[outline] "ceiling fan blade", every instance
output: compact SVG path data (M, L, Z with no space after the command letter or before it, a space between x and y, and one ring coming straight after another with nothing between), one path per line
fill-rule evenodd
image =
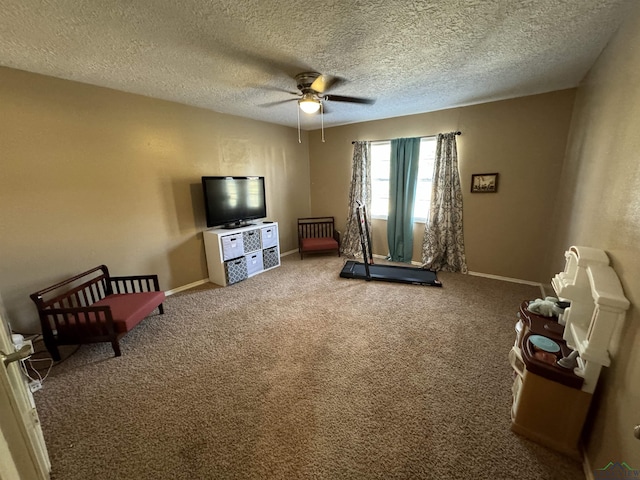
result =
M300 95L300 91L293 91L289 90L279 87L264 85L249 85L248 88L253 88L262 90L279 92L283 93L287 93L293 95Z
M293 98L289 98L291 99L282 100L260 104L257 106L263 107L267 107L274 106L286 103L293 101L297 101L297 99Z
M294 78L297 72L304 71L311 71L311 67L301 62L295 57L289 56L281 52L275 52L257 51L242 48L235 42L225 41L214 36L206 40L211 43L216 54L226 57L235 64L242 64L259 69L274 76L280 76L284 75L288 78Z
M321 74L314 80L310 87L313 90L321 94L338 85L344 83L344 79L335 76L325 75Z
M330 101L345 102L349 103L366 104L374 104L375 100L371 99L354 97L343 96L337 95L325 95L324 100Z

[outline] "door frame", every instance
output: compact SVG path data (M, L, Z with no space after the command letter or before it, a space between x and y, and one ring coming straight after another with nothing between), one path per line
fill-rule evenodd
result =
M0 417L0 455L3 459L3 465L0 469L3 480L5 474L8 479L35 480L48 480L51 466L33 397L27 386L26 381L19 367L18 362L14 362L6 366L0 361L0 411L4 413ZM10 338L9 328L3 317L2 301L0 296L0 350L8 354L15 350ZM10 461L5 464L5 457Z

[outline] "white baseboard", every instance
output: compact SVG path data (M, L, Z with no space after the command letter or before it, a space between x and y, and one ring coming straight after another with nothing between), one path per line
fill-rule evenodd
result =
M477 276L505 281L513 283L525 284L527 285L536 286L540 288L543 299L545 295L543 284L538 282L534 282L520 279L495 275L469 271L468 274L473 276ZM386 259L386 256L375 254L372 256L375 258ZM422 264L413 260L410 264L417 266L422 266Z
M541 297L544 298L545 296L545 292L543 286L543 284L539 282L535 282L519 279L508 277L499 276L495 275L469 271L468 274L470 275L482 277L515 283L528 285L535 286L539 288L541 293Z
M541 292L541 297L544 298L545 294L544 287L541 283L507 277L468 271L469 275L482 277L515 283L530 285L539 287ZM165 291L165 295L169 296L173 294L181 292L204 284L208 282L208 279L204 279L169 290ZM298 252L297 248L280 254L280 257L287 256ZM382 259L386 259L386 256L375 254L372 257ZM417 266L421 266L420 263L411 261L411 264Z
M165 291L165 295L168 296L199 286L205 284L209 282L209 281L208 277L207 279L198 280L198 281L172 289L171 290Z
M500 280L509 282L529 285L539 287L541 292L541 297L543 298L546 296L543 283L536 282L519 279L514 278L482 273L478 272L473 272L469 271L468 274L470 275L483 277L487 278ZM386 255L374 254L372 256L379 259L386 259ZM412 261L410 265L418 266L422 266L422 263L414 261ZM287 252L286 254L280 255L283 256L293 252Z
M473 276L477 276L494 279L515 283L523 284L533 286L542 287L542 284L540 282L536 282L519 279L514 278L495 275L469 271L468 274Z
M208 283L210 279L206 278L189 284L177 287L173 289L165 291L165 295L168 296L199 286ZM280 257L282 257L293 254L299 251L295 249L287 252L281 253Z

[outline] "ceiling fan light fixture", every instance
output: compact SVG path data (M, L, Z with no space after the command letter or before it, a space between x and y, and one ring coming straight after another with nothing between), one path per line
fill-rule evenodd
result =
M316 98L313 94L308 93L303 95L301 99L298 102L301 110L307 114L311 114L317 112L320 108L320 100Z

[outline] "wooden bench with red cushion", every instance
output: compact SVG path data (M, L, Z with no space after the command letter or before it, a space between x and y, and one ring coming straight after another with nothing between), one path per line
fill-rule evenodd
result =
M307 218L298 218L298 235L299 251L302 260L305 253L316 253L337 252L340 257L340 237L339 232L335 230L334 217L311 217Z
M29 295L38 308L44 342L53 359L59 362L60 358L58 346L103 342L111 342L116 357L121 355L119 340L156 309L162 314L165 295L160 289L157 275L150 275L111 277L106 266L102 265Z

